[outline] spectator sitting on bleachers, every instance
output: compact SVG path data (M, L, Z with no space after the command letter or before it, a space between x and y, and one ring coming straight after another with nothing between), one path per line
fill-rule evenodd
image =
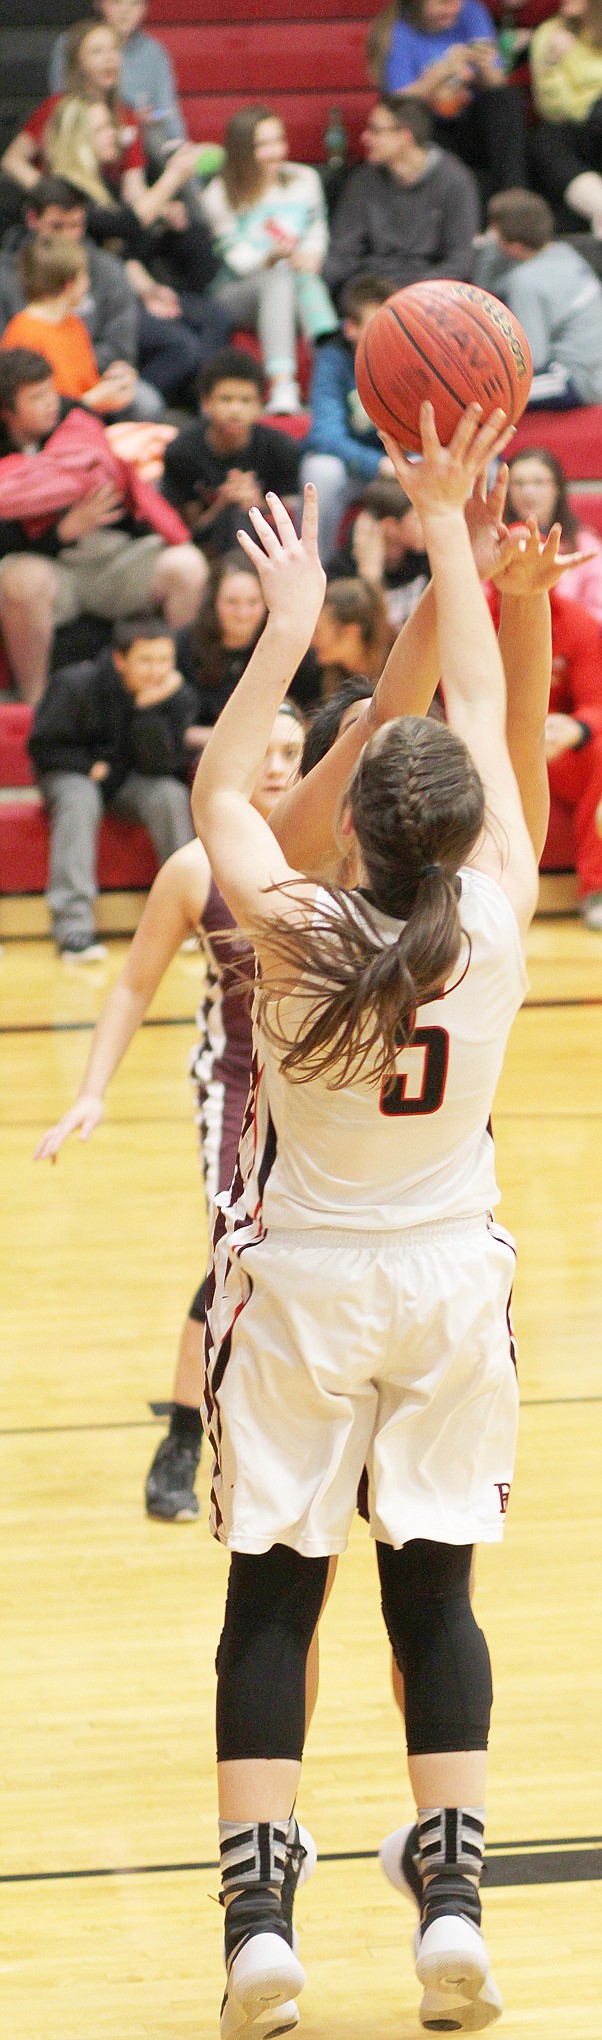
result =
M89 281L86 252L81 244L57 236L49 240L37 235L25 244L17 260L26 303L9 321L0 341L1 350L26 348L44 356L52 370L59 395L80 401L100 415L123 416L127 410L131 384L130 364L115 363L100 376L90 336L78 309L87 294Z
M148 10L147 0L96 0L96 12L117 38L120 50L120 89L124 99L135 111L142 133L146 158L153 176L160 174L175 147L187 139L185 126L170 58L162 43L142 31L142 25ZM58 37L52 51L49 74L50 93L60 92L66 88L68 71L68 33ZM202 189L196 171L179 190L179 197L185 205L189 219L202 218Z
M174 141L186 140L186 132L172 67L167 51L156 38L143 32L142 25L148 11L147 0L96 0L96 11L117 38L120 49L120 87L124 101L134 109L145 130L152 127L153 116L160 121L163 137ZM68 31L57 37L52 49L49 71L50 94L61 94L67 87Z
M0 626L16 687L23 699L35 703L43 692L55 626L87 613L113 621L153 605L163 610L169 629L177 629L195 618L206 577L206 563L197 548L185 542L166 542L160 533L166 507L148 491L152 514L157 500L157 522L143 535L127 515L116 489L108 483L45 520L35 534L14 512L0 519ZM4 457L14 453L30 456L46 446L60 422L73 407L59 396L46 360L34 352L15 350L0 353L0 478ZM88 421L88 431L103 435L101 420Z
M29 746L50 815L50 863L48 899L55 942L64 958L95 962L103 952L96 943L94 924L98 833L104 810L146 824L160 865L194 836L186 778L189 758L185 735L196 716L196 697L175 667L175 642L159 618L141 616L115 627L113 644L94 661L84 662L54 674L36 710Z
M86 234L86 214L82 196L63 179L50 176L40 179L28 200L26 222L29 237L40 233L46 241L63 236L83 249L88 273L88 292L79 307L79 317L84 320L92 343L100 375L118 363L124 388L128 371L129 393L126 398L128 417L153 422L164 417L165 406L158 387L138 377L137 366L139 316L135 292L121 260L98 246ZM0 333L25 303L18 258L24 242L21 234L14 230L9 245L6 240L0 252Z
M389 625L384 597L380 590L361 577L328 582L324 603L312 641L321 668L320 683L322 699L329 700L347 678L361 676L374 683L380 675L392 644L393 633Z
M44 159L57 174L70 175L64 160L70 127L76 120L75 108L104 106L113 138L112 149L107 146L103 165L104 183L93 170L91 179L99 185L98 204L122 199L144 227L161 220L177 230L186 226L186 215L177 207L176 194L194 171L199 150L185 142L174 151L152 187L145 180L145 152L139 123L133 108L122 103L118 94L121 56L119 41L111 28L103 21L84 20L73 25L66 38L66 93L49 95L33 112L3 154L2 169L27 191L34 188ZM85 170L85 125L79 116L83 139L79 146ZM71 180L85 191L87 185L72 175Z
M330 246L324 266L325 278L338 304L344 286L365 271L378 271L391 277L394 289L434 276L469 278L471 274L472 244L480 219L479 193L471 171L456 157L432 142L432 119L425 102L409 93L397 96L383 96L371 110L361 139L368 161L353 172L347 181L332 220Z
M155 223L154 212L146 218L146 201L157 204L163 187L161 178L151 188L139 183L142 173L136 161L113 189L114 175L124 155L112 108L102 98L95 102L67 97L59 100L43 134L43 151L52 173L76 192L80 207L86 201L88 238L101 243L108 239L112 247L119 245L127 262L127 277L142 307L139 317L139 343L142 361L152 381L166 398L188 398L200 367L227 338L231 322L225 309L207 293L217 267L207 223L200 217L188 223L175 202Z
M264 627L266 615L264 598L255 568L239 546L219 557L212 565L198 617L195 623L178 634L177 653L179 668L195 691L198 705L197 727L189 736L200 748L238 683ZM294 702L303 711L311 709L319 699L319 673L317 657L310 647L294 677L289 691Z
M385 601L389 623L396 635L415 607L430 577L430 571L419 515L397 481L383 476L369 483L349 533L346 546L334 555L328 564L331 579L345 579L357 575L382 591Z
M507 83L491 15L480 0L397 0L397 5L375 21L369 35L368 56L375 82L390 94L406 91L421 97L433 112L434 138L476 172L486 194L526 183L525 133L521 87Z
M546 731L546 750L551 798L571 812L575 839L580 913L588 928L602 933L602 838L595 821L602 802L602 653L599 626L580 603L559 594L560 583L550 593L552 625L552 681ZM490 601L495 620L499 622L499 598L495 590Z
M534 516L543 535L547 535L553 523L560 523L562 535L559 553L581 553L587 556L582 563L566 570L557 585L557 594L581 603L602 626L602 541L596 533L580 522L576 509L571 506L568 495L567 479L560 463L555 456L543 447L533 447L509 456L509 484L504 515L506 523L523 522Z
M226 129L224 169L209 183L204 196L205 211L223 267L213 289L236 325L257 329L269 387L268 410L282 414L299 412L300 398L296 374L296 325L310 341L337 328L337 317L321 272L329 240L323 189L316 169L287 161L287 137L282 121L263 106L247 106L233 116Z
M305 443L301 469L302 483L313 482L318 494L320 555L327 568L336 547L340 523L349 505L362 497L365 485L379 475L393 477L392 466L376 430L360 402L355 379L355 352L369 319L393 291L392 279L367 273L346 285L342 299L342 324L339 331L316 347L310 395L311 427Z
M266 491L273 490L293 508L297 505L299 447L290 435L260 422L262 408L263 372L255 357L234 347L219 352L200 374L201 415L197 422L184 427L166 452L163 487L164 496L182 516L199 544L213 557L234 546L238 529L246 520L251 506L265 509Z
M552 211L543 196L524 189L503 191L489 202L487 233L475 247L473 281L499 296L520 321L531 347L534 372L528 405L559 409L602 402L602 285L588 262L567 242L555 239Z
M27 202L26 223L30 233L42 233L46 239L60 234L85 245L91 289L79 312L87 325L101 372L117 360L131 365L132 387L129 416L153 421L164 416L164 400L189 401L200 369L229 337L230 321L224 309L210 299L206 289L176 293L173 287L159 281L139 258L124 262L99 244L86 231L86 195L61 176L48 175L39 179ZM0 326L24 306L16 256L24 234L14 227L0 254ZM207 281L214 270L207 228L194 236L198 255L199 237L206 251ZM144 245L148 261L161 257L150 235ZM137 360L145 370L146 380L136 376Z
M561 7L558 14L541 22L532 35L529 54L533 100L539 119L529 135L530 164L535 182L561 216L562 225L572 226L573 222L563 217L565 207L586 219L595 235L602 236L602 14L599 0L587 0L578 12L574 4Z

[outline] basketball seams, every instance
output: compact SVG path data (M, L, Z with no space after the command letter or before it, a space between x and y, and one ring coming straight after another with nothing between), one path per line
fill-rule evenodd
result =
M383 410L387 412L396 428L401 427L418 446L419 442L414 428L399 417L398 413L393 411L381 393L374 379L370 362L368 350L368 336L366 336L362 352L362 360L376 398Z
M436 378L446 392L458 406L461 411L462 404L457 392L447 380L435 362L429 357L421 346L417 337L399 316L392 304L388 309L408 342L413 348L428 369L430 375ZM438 331L437 337L440 342L442 334Z
M462 300L462 312L464 317L471 322L490 344L498 359L508 386L510 403L514 417L514 388L507 361L491 326L478 319L478 309ZM462 408L461 401L456 390L449 384L437 366L424 351L415 334L405 324L391 303L387 308L410 344L425 363L430 373L435 376L447 393ZM433 333L440 343L445 336L446 328L438 326L433 320L433 327L429 324L427 328L429 335Z
M508 363L496 335L495 330L491 323L485 324L478 316L479 308L462 299L462 309L465 316L476 326L478 331L484 334L498 357L508 384L513 415L509 422L514 422L514 406L515 392L513 382Z
M411 451L421 448L416 414L422 396L432 395L443 441L450 437L466 404L480 398L486 413L498 402L512 425L522 414L525 400L516 354L512 350L511 335L497 329L486 292L482 302L471 298L468 289L450 283L413 286L396 294L376 313L360 345L356 362L356 377L361 398L376 425L388 429ZM517 326L516 344L525 339ZM420 392L420 379L424 378L428 386ZM477 360L464 359L465 350ZM401 415L408 408L412 418ZM391 330L391 317L397 332Z

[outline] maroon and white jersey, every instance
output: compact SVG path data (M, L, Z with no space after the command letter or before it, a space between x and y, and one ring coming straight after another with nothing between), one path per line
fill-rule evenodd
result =
M463 871L461 917L466 939L452 985L420 1011L412 1043L400 1051L395 1078L387 1086L361 1076L337 1091L320 1078L297 1084L282 1076L278 1051L257 1028L251 1081L233 1184L217 1198L207 1299L204 1422L214 1452L211 1521L213 1533L236 1550L263 1551L278 1540L306 1553L343 1550L356 1483L371 1449L370 1396L384 1395L395 1304L403 1396L407 1399L405 1336L415 1322L427 1322L428 1398L421 1388L416 1408L432 1401L435 1360L444 1386L457 1347L468 1368L459 1407L462 1450L453 1455L437 1401L426 1460L445 1441L438 1482L417 1497L405 1464L391 1462L390 1505L383 1497L383 1465L371 1500L372 1533L397 1546L417 1535L459 1542L498 1537L512 1473L517 1398L508 1307L514 1260L512 1244L486 1217L498 1199L489 1119L509 1031L527 985L516 915L500 887L485 874ZM359 1437L345 1508L330 1507L333 1473L346 1456L328 1438L327 1465L318 1459L329 1389L336 1378L338 1409L359 1355L366 1360L357 1409L368 1430ZM283 1032L291 1039L306 1010L298 993L279 1005ZM307 1380L320 1375L311 1425L302 1420ZM383 943L395 940L401 924L378 914ZM492 1415L483 1426L483 1382L490 1369ZM326 892L317 893L316 915L337 912ZM384 1256L389 1289L375 1278ZM431 1325L437 1284L441 1294Z
M227 1189L232 1179L249 1082L253 1040L249 1000L240 984L241 972L252 990L255 962L251 946L242 939L233 946L229 936L237 927L227 906L212 879L208 898L198 930L206 967L205 986L196 1017L200 1037L191 1054L189 1069L198 1094L195 1117L199 1133L202 1167L207 1197L210 1202L220 1189Z
M421 1007L412 1043L400 1050L394 1081L384 1084L370 1082L370 1070L336 1090L324 1078L298 1084L282 1075L278 1050L258 1032L254 1110L239 1151L240 1193L247 1217L261 1209L263 1226L298 1230L317 1226L378 1232L489 1212L499 1199L488 1123L510 1028L524 997L527 981L518 925L512 907L499 885L486 875L466 868L462 873L461 919L466 938L453 981L442 996ZM305 1010L301 994L280 1003L280 1024L288 1039L295 1037ZM401 924L371 909L385 943L395 940ZM316 914L332 915L333 905L327 893L317 893Z

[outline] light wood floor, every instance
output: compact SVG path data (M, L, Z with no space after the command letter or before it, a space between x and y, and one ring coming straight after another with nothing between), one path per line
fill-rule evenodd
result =
M7 943L0 961L0 1095L2 1233L0 1491L3 1694L0 1835L0 2034L3 2040L217 2040L221 1975L213 1768L213 1669L227 1562L206 1531L207 1472L202 1472L200 1524L169 1528L146 1520L141 1500L145 1471L161 1431L148 1404L169 1397L178 1327L203 1269L205 1228L186 1069L198 983L197 959L179 956L154 1006L155 1025L144 1028L114 1086L108 1118L89 1148L73 1143L53 1169L30 1160L36 1135L71 1102L88 1051L90 1026L125 950L112 944L108 965L67 972L45 942ZM507 2008L500 2035L526 2040L602 2040L601 1610L600 1587L602 1228L602 941L570 922L536 924L531 939L531 998L515 1029L494 1113L505 1220L520 1240L516 1308L523 1404L519 1462L504 1546L479 1555L477 1610L490 1638L496 1681L489 1803L492 1883L485 1900L486 1935ZM299 1812L316 1835L322 1865L297 1907L309 1980L301 2002L304 2040L418 2040L418 1994L410 1953L411 1910L385 1884L373 1855L382 1836L411 1812L368 1537L358 1522L323 1626L321 1702L309 1741Z

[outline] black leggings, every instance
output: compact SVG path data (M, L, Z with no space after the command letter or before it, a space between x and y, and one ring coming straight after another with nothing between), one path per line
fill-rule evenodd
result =
M275 1545L265 1555L232 1554L223 1630L215 1662L218 1675L216 1719L218 1761L257 1758L302 1760L305 1732L305 1677L307 1656L324 1597L328 1567L328 1558L303 1558L286 1546Z
M395 1660L404 1677L407 1748L410 1755L487 1749L492 1699L491 1669L487 1643L473 1616L469 1595L472 1546L457 1547L417 1538L398 1551L377 1542L377 1552L383 1614Z
M324 1599L328 1558L304 1558L283 1545L276 1545L262 1556L233 1553L222 1636L217 1653L217 1752L219 1761L261 1758L301 1761L304 1746L306 1658ZM492 1692L488 1649L470 1608L469 1583L472 1550L415 1539L398 1552L377 1544L383 1612L394 1655L405 1680L407 1736L409 1755L487 1748Z

